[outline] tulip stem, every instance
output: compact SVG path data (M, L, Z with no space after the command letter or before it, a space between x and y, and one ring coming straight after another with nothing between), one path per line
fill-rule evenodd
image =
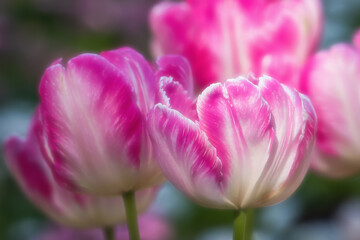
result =
M253 209L246 209L248 210L244 210L236 211L234 223L233 240L251 240L252 236L253 226L254 216Z
M127 192L122 195L124 202L126 213L127 223L130 240L140 240L139 233L139 231L137 219L137 212L136 208L135 195L133 191L128 191L130 192Z
M115 227L106 227L103 229L104 235L104 239L107 240L116 240L115 235Z

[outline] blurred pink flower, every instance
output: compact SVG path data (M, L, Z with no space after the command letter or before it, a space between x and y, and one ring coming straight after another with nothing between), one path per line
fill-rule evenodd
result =
M142 55L129 48L121 48L117 50L104 52L99 55L91 54L82 54L70 60L65 68L57 62L47 69L40 83L40 112L44 131L41 138L45 154L54 171L58 181L78 191L101 195L118 195L127 191L134 191L162 183L164 178L154 158L153 147L148 132L145 119L150 109L159 101L167 101L168 106L178 105L178 98L192 102L191 93L192 80L187 61L183 57L165 56L159 60L159 72L146 61ZM175 93L166 86L177 84L178 88Z
M172 231L170 226L165 220L160 217L153 214L148 214L139 217L140 236L142 240L167 240L172 239ZM102 231L98 229L83 231L76 231L71 229L60 227L55 228L51 228L43 233L38 235L33 240L92 240L103 240L103 236ZM129 240L126 224L117 228L116 235L116 240Z
M330 177L346 177L354 174L360 172L360 130L359 126L360 116L360 51L354 47L346 44L337 44L329 49L317 53L309 62L305 70L302 89L311 99L318 115L319 125L316 150L313 155L312 168L316 171Z
M117 225L126 221L125 208L121 197L110 197L106 198L74 193L69 191L58 185L53 176L41 153L37 137L37 132L41 126L37 116L35 116L30 130L26 139L22 140L17 137L11 137L6 141L4 150L5 154L6 163L21 187L28 197L42 210L53 219L62 224L74 227L96 227ZM143 212L151 203L157 192L157 188L151 188L137 192L136 198L138 211Z
M201 90L210 84L243 74L247 75L251 72L258 76L265 74L272 76L284 83L296 87L299 73L305 62L317 45L322 31L322 12L320 0L296 0L290 1L280 0L188 0L180 3L170 2L163 2L154 7L151 13L150 22L153 35L152 49L155 56L171 53L181 54L188 58L194 74L197 90Z
M354 45L358 48L360 48L360 29L358 30L357 31L354 35L353 40Z
M150 133L157 147L158 160L165 176L181 191L198 203L207 207L241 209L264 206L280 202L288 197L297 189L308 169L310 163L307 157L311 150L315 140L314 136L317 122L315 112L308 98L268 77L254 78L249 76L249 79L241 78L227 80L224 84L220 83L212 84L201 93L197 101L197 116L193 118L184 115L161 104L156 105L149 115L148 123L150 127Z

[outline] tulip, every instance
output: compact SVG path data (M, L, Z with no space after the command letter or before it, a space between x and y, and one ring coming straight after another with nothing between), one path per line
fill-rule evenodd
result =
M47 69L40 83L40 96L41 100L40 113L44 131L41 137L45 154L58 180L63 184L75 190L100 195L118 195L126 192L133 191L162 183L164 179L153 155L153 147L149 137L145 119L147 114L157 101L163 102L167 101L172 106L185 96L191 100L191 74L187 62L182 57L168 56L159 59L159 70L155 71L150 65L140 54L128 48L104 52L100 55L90 54L84 54L71 59L68 63L66 68L57 62ZM171 84L179 86L176 93L168 89Z
M360 130L358 124L360 120L360 53L358 48L345 44L337 44L328 50L324 50L316 54L309 62L304 72L303 83L302 90L309 96L313 103L319 119L319 127L316 148L313 155L312 168L317 172L325 176L336 178L348 177L360 172Z
M39 136L43 152L54 173L57 182L73 190L103 196L122 195L125 201L128 217L128 225L133 235L130 239L138 239L134 198L135 191L160 184L165 180L153 155L154 147L151 141L146 123L146 117L151 108L158 102L177 108L185 114L194 112L185 107L193 105L192 94L192 79L190 67L185 58L174 56L164 56L158 60L158 70L151 66L142 55L129 48L119 48L121 49L104 52L99 55L91 54L82 54L70 60L65 68L57 62L47 69L41 81L39 90L41 102L40 107L40 116L42 124L42 130Z
M208 207L228 209L247 209L265 206L277 203L289 197L297 188L303 179L310 164L308 157L314 144L316 125L316 115L311 103L307 97L287 87L270 77L262 77L258 79L252 77L248 79L240 77L228 80L223 84L219 83L212 84L201 93L197 101L197 119L188 118L177 111L158 103L149 115L150 134L157 145L157 158L164 175L182 192L199 204ZM242 214L237 221L242 221Z
M58 63L54 64L46 70L40 84L39 91L41 100L40 113L44 130L42 136L42 145L46 147L45 151L48 161L54 170L57 179L67 186L76 190L99 195L119 195L124 192L144 188L158 184L164 180L153 158L151 145L144 122L144 116L155 102L155 92L156 86L151 67L141 55L129 49L121 49L113 52L106 52L101 56L93 54L84 54L71 59L65 67Z
M320 0L252 0L188 0L180 3L170 2L163 2L154 7L150 16L150 23L153 35L152 50L155 56L172 53L184 55L191 64L194 75L197 90L202 90L211 83L223 81L241 74L246 75L252 72L258 76L265 74L272 76L286 84L296 87L300 71L309 56L318 44L322 30L322 13Z
M24 140L14 136L6 140L4 150L6 163L23 191L34 203L39 208L57 222L67 226L83 228L96 227L109 227L126 221L125 209L123 201L120 196L110 197L100 197L76 193L69 191L58 184L40 151L40 146L36 135L41 126L37 115L33 121L31 128L26 139ZM157 192L157 188L150 188L137 192L136 196L138 211L143 212L151 203Z

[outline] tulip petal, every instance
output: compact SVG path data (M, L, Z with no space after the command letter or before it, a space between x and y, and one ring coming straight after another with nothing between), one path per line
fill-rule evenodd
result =
M73 178L79 187L84 190L92 189L96 192L104 194L119 194L120 189L131 187L135 169L139 167L139 158L142 130L143 126L141 114L133 99L134 97L131 88L122 75L115 67L102 57L90 54L84 54L70 60L66 70L59 64L51 66L45 73L40 85L41 107L41 113L45 129L45 135L52 153L53 164L59 167L59 172L67 178ZM127 169L120 175L119 168Z
M217 155L221 160L224 167L224 171L227 182L227 193L238 207L247 207L249 203L249 197L254 187L253 183L256 182L265 166L274 153L276 142L272 120L272 116L269 107L262 98L256 86L248 80L241 78L232 80L228 80L223 87L220 83L211 85L199 97L197 103L200 127L207 135L211 144L217 149Z
M259 87L262 95L269 105L273 114L276 128L276 136L278 140L278 148L271 165L269 165L266 173L262 176L262 180L258 183L258 187L264 189L265 198L257 204L261 205L265 203L270 204L286 198L296 190L304 177L310 164L310 159L303 154L311 152L314 143L317 118L310 101L304 96L282 85L274 79L267 77L260 78ZM266 186L269 186L268 190Z
M40 151L39 147L33 142L37 140L32 137L32 144L28 144L24 149L25 141L15 137L10 137L5 143L4 147L5 159L7 164L11 171L19 181L19 183L26 193L36 202L42 204L46 204L50 202L51 197L52 193L52 189L51 185L47 179L46 173L44 172L42 168L37 161L38 156L40 155Z
M141 54L130 48L126 47L110 51L102 52L100 55L116 66L123 75L125 79L133 89L135 93L134 96L136 99L138 107L146 114L155 104L156 81L155 80L154 71L146 60Z
M151 135L153 139L158 145L158 161L161 168L164 173L173 184L184 192L190 197L203 205L211 207L229 207L233 204L225 199L222 193L222 188L224 180L221 161L217 158L215 149L209 142L206 136L195 123L181 115L179 112L168 108L161 104L157 104L149 117L149 126L151 126Z
M194 100L188 95L187 91L183 88L181 84L175 81L174 81L172 77L161 77L159 81L159 97L160 102L170 108L177 110L185 116L192 120L196 120L197 118L196 108L196 104Z
M193 79L192 75L191 68L188 61L184 57L176 55L168 55L160 57L159 57L156 62L159 68L158 72L157 73L157 77L160 78L164 76L171 77L172 77L174 81L179 82L187 92L190 97L192 97L194 93L193 86Z
M196 103L193 99L193 82L191 69L189 64L186 59L180 56L174 55L168 55L158 58L157 63L159 69L157 73L157 79L159 83L159 101L163 104L182 113L185 116L193 120L197 119L196 107Z

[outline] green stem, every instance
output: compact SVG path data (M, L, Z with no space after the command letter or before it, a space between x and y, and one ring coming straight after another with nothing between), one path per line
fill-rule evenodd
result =
M103 229L104 235L104 239L107 240L116 240L115 235L115 227L106 227Z
M135 195L133 191L125 192L122 196L124 201L126 213L128 230L130 238L130 240L140 240L139 233L139 231L137 219L137 213L135 199Z
M236 212L236 216L234 222L233 240L251 240L253 228L254 214L252 209L248 209L246 210L241 210L238 212Z

